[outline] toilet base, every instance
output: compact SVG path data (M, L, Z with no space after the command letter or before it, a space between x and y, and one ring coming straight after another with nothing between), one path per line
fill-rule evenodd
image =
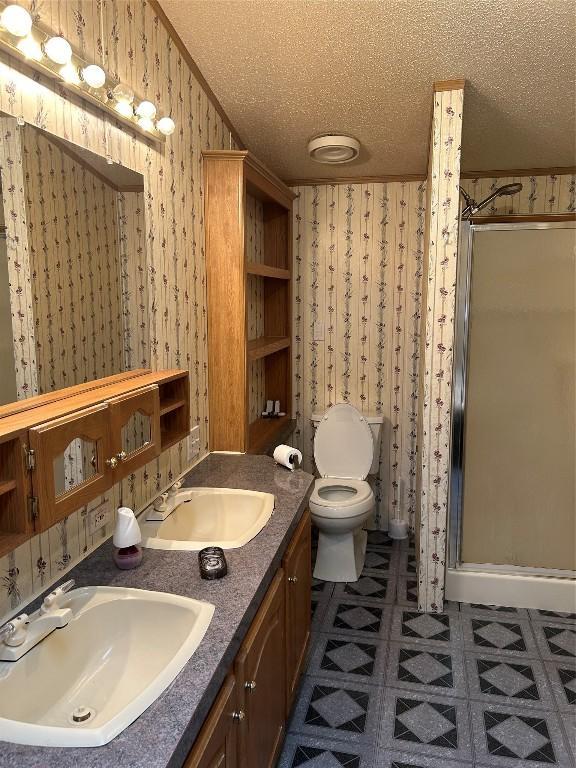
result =
M342 533L326 533L319 531L318 547L316 561L313 576L319 580L335 582L354 582L358 580L364 567L367 539L367 532L360 527L353 531Z

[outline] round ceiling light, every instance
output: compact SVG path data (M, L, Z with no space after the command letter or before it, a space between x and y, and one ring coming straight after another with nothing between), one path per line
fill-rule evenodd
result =
M337 135L327 134L312 139L308 144L308 151L311 158L316 162L328 164L337 164L346 163L351 161L358 157L360 149L360 142L352 137L344 135Z

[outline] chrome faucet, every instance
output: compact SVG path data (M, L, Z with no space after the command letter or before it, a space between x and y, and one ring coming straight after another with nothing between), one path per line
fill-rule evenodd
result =
M74 587L75 581L71 579L53 590L44 600L39 610L30 616L24 613L6 623L0 630L0 661L16 661L42 640L55 629L66 626L73 617L72 609L62 607L66 593Z

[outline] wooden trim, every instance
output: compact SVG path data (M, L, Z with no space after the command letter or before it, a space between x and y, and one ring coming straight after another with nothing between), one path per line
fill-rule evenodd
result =
M465 179L494 178L509 177L523 177L561 175L576 175L576 166L568 166L566 167L554 167L515 169L503 169L483 171L470 171L462 172L460 178Z
M76 396L101 387L105 387L122 382L140 376L151 373L150 369L136 369L134 370L112 375L101 379L97 379L81 384L68 387L19 401L0 406L0 419L15 415L34 408L45 406L50 404L67 398Z
M245 147L244 143L225 111L200 70L198 66L157 0L149 0L150 6L160 20L179 51L181 55L225 124L237 145L241 148Z
M128 393L134 393L148 386L155 384L161 385L180 377L187 375L188 371L177 369L170 369L165 371L145 372L141 375L116 382L101 384L97 387L82 390L71 395L62 395L55 401L40 404L36 407L9 415L0 420L0 441L15 433L52 420Z
M576 213L560 214L547 214L543 213L534 215L494 215L484 216L478 215L472 218L472 223L479 223L483 224L490 223L506 223L555 222L576 222Z
M325 178L295 179L289 179L284 182L290 187L309 186L323 186L352 184L375 183L397 183L419 181L425 181L427 178L426 174L405 174L401 175L365 176Z
M454 79L452 80L435 81L433 84L433 90L435 93L444 91L459 90L464 90L466 85L466 79Z
M234 160L241 160L244 164L243 172L247 181L258 185L264 193L266 191L265 187L261 184L262 180L270 184L277 189L280 195L274 194L270 195L275 201L282 205L287 205L286 197L290 201L296 197L295 193L277 176L252 154L246 150L203 150L202 153L203 158L227 159ZM254 173L260 178L254 179L253 177ZM250 169L253 173L250 176ZM255 190L248 190L253 193Z

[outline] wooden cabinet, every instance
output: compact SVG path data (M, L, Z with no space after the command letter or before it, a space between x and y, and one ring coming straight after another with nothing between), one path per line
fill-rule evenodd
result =
M107 490L112 484L110 461L111 454L108 405L103 403L29 429L29 442L34 458L32 468L32 482L37 505L38 530L45 530Z
M238 768L238 736L239 728L245 716L243 712L237 708L237 685L234 675L230 674L223 685L212 709L196 741L193 749L186 761L183 768Z
M159 453L187 436L189 432L189 376L187 371L176 370L155 372L137 370L132 377L125 374L61 390L57 399L53 393L2 407L0 414L0 556L16 547L32 535L48 528L88 503L140 467L153 460Z
M285 678L283 672L285 653L285 614L284 573L281 569L276 575L236 659L235 673L239 688L240 708L245 714L240 729L240 747L239 768L273 768L283 741L286 717L285 700Z
M111 455L115 457L119 464L114 469L114 482L117 482L140 467L152 460L160 454L160 403L158 386L154 385L132 394L120 396L109 401Z
M185 764L185 768L271 768L275 766L283 741L287 718L305 661L310 632L311 573L310 560L310 514L306 513L298 526L285 554L282 568L276 573L237 655L232 674L228 676Z
M310 513L306 512L289 546L284 559L285 580L286 630L286 692L287 712L290 712L301 674L305 664L310 636L311 606L311 530Z
M293 192L249 153L244 151L204 150L206 249L208 312L209 397L211 406L210 433L210 450L264 452L290 429L291 419L291 225ZM283 417L270 419L261 417L266 400L279 401ZM257 237L262 247L251 248L249 231L255 227L262 234ZM262 320L251 324L250 308ZM252 403L248 400L251 392L258 392ZM250 386L251 381L259 386Z

